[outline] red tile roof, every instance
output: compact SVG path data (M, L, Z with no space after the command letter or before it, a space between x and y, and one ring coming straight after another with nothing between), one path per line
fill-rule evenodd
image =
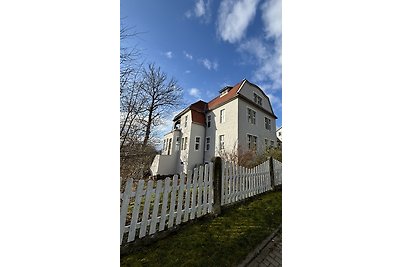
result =
M237 96L238 91L244 81L249 82L244 79L232 87L227 86L227 87L223 88L230 91L222 96L219 95L213 99L208 103L201 100L194 103L182 111L174 117L174 121L178 119L186 112L190 110L192 117L192 121L200 124L205 125L206 121L205 118L205 114L208 110L212 110L225 103ZM262 90L260 89L264 95L268 98ZM221 94L224 90L220 90ZM271 114L276 117L272 112Z
M243 81L242 79L242 81L238 83L231 89L230 89L228 93L222 96L223 97L218 96L212 100L208 103L208 109L211 110L217 107L221 104L228 101L229 100L236 96L237 93Z
M191 110L192 121L198 123L202 125L205 125L205 116L204 112L200 112L195 110Z

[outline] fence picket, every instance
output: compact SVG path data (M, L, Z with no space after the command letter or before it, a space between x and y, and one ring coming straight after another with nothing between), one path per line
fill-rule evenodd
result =
M125 190L122 196L122 203L120 213L120 243L122 243L124 232L125 234L125 226L128 208L129 206L130 198L132 194L132 189L133 179L131 178L130 177L127 181L125 188Z
M138 217L141 204L142 193L144 185L144 180L139 180L138 186L136 192L134 207L133 209L131 222L129 230L128 238L128 242L135 240L136 230Z
M224 203L226 204L230 203L230 199L232 187L231 185L232 177L232 172L231 167L232 163L231 162L227 162L226 165L226 181L225 198Z
M189 215L190 200L191 192L191 185L192 175L190 170L188 170L187 177L187 184L185 190L186 191L185 196L185 197L184 216L183 221L184 222L188 221Z
M202 192L204 184L203 179L203 167L202 164L199 168L199 176L198 187L197 200L197 204L196 213L197 213L196 217L200 217L202 209Z
M178 175L175 174L173 177L173 185L171 193L170 202L170 209L168 221L168 228L172 227L174 222L175 209L176 201L177 185L178 179Z
M207 213L208 203L207 199L208 191L208 187L210 186L209 181L209 166L207 163L204 168L204 182L203 199L203 206L202 215L208 214Z
M224 205L225 201L225 197L226 195L225 190L226 186L225 184L227 179L226 168L226 161L222 160L221 161L222 174L221 181L221 206Z
M181 222L182 213L183 195L185 187L185 177L183 173L181 173L180 176L179 192L178 199L177 214L176 221L176 225L180 224Z
M156 226L158 221L158 217L159 203L161 192L163 182L162 180L158 180L157 182L156 189L154 205L151 218L151 222L150 226L149 235L150 235L156 232Z
M213 164L211 161L209 164L209 181L210 187L209 185L208 202L208 212L212 212L213 196Z
M236 202L237 194L238 189L237 184L239 177L239 172L238 165L234 164L233 163L233 167L234 173L232 183L232 190L231 203L232 203Z
M258 180L260 171L259 166L258 164L255 168L255 174L254 183L253 192L253 196L258 194Z
M266 165L266 173L267 171L266 176L267 176L266 183L266 191L268 191L272 189L271 185L271 181L270 170L269 161Z
M194 168L193 182L192 191L192 197L191 208L190 219L194 219L195 218L196 204L196 199L197 187L198 169L196 168Z
M165 184L164 182L163 200L161 212L161 216L159 228L159 231L163 231L165 227L166 214L167 210L168 202L168 197L170 189L170 177L168 177L164 180Z
M139 238L141 238L146 235L147 226L148 222L149 213L151 194L152 196L153 184L153 180L149 180L147 184L146 191L145 202L142 217L140 230L139 234Z

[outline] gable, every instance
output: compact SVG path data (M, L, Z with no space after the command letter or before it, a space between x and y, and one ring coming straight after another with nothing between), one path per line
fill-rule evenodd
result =
M258 86L251 83L246 80L244 84L238 92L239 95L245 98L253 103L257 106L260 106L254 100L254 94L255 94L261 98L262 102L262 103L261 107L265 109L267 111L273 114L274 114L272 106L268 97Z

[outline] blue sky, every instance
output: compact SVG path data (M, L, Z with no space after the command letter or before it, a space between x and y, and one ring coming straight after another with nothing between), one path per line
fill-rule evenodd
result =
M154 62L171 77L177 78L179 84L184 90L184 99L188 104L200 100L209 101L217 95L219 90L226 85L233 85L245 78L261 87L270 98L274 111L278 118L277 123L277 128L281 126L282 115L281 96L281 0L198 0L186 1L180 0L162 1L148 0L144 1L132 0L121 0L120 13L124 26L133 27L139 32L143 32L133 42L141 49L144 57L149 62ZM169 129L172 124L170 115L166 122L165 129Z

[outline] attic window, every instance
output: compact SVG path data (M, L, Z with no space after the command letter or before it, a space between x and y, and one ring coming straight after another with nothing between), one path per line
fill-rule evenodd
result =
M220 98L221 97L227 94L229 90L224 90L226 91L222 91L222 93L220 94Z
M257 104L262 106L262 99L258 94L254 93L254 102L257 103Z
M229 92L229 90L233 88L232 86L226 86L219 91L220 95L220 97L224 96L225 95Z

